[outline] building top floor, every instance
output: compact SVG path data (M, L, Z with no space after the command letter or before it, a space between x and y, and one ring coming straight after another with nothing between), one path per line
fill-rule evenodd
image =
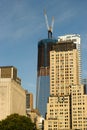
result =
M21 80L18 76L17 78L17 71L16 67L12 66L0 66L0 79L4 79L2 78L6 79L4 78L8 79L6 78L10 79L9 78L14 80L18 83L21 84Z

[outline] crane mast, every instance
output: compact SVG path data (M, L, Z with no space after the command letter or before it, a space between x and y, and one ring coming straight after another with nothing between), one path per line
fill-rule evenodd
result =
M49 26L48 19L46 12L46 10L44 10L44 13L46 24L48 32L48 38L52 38L53 29L54 23L54 17L52 17L52 21L51 26Z

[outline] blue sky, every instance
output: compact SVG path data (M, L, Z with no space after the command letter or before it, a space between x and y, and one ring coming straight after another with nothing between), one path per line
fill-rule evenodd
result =
M54 16L55 20L54 24L53 35L56 38L61 35L70 34L79 34L81 35L82 43L82 74L84 78L87 78L87 0L0 0L0 66L6 66L11 65L15 66L18 70L18 75L21 79L23 88L28 90L28 91L33 93L35 98L36 89L36 85L37 65L37 49L38 41L42 39L47 38L47 30L43 11L45 8L48 16L49 25L51 22L52 16Z

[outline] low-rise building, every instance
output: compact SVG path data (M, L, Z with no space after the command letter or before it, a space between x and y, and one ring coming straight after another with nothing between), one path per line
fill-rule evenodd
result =
M42 117L37 109L34 109L28 113L27 112L27 116L31 118L32 122L35 123L38 130L45 130L43 128L43 124L44 118Z
M0 68L0 120L5 119L8 115L12 114L17 113L21 115L26 115L26 99L25 90L22 88L21 83L21 79L17 77L17 69L13 66L3 66L1 67Z

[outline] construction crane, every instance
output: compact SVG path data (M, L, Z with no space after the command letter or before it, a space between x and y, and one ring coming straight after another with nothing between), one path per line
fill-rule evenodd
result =
M52 21L51 26L49 26L48 19L46 12L46 10L44 10L44 14L46 22L46 24L48 32L48 38L52 38L53 29L54 23L54 17L52 17Z

